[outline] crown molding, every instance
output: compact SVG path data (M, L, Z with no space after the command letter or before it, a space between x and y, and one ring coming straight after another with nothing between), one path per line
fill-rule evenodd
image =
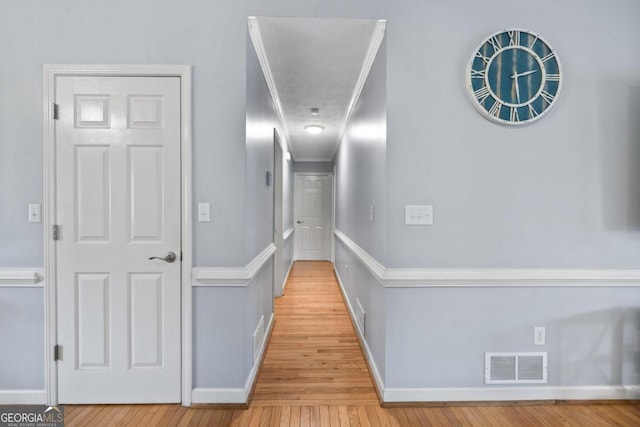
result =
M291 152L294 160L297 160L293 146L289 147L290 133L284 115L284 113L275 82L267 57L257 17L253 16L248 16L248 31L261 68L273 101L274 106L284 133L284 141L280 140L281 146L284 152Z

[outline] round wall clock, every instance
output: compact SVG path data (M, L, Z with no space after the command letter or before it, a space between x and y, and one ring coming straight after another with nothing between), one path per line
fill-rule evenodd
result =
M493 121L504 124L515 125L530 123L544 116L556 102L561 89L562 75L559 59L551 46L540 35L521 29L509 29L494 33L481 43L470 59L466 73L467 87L473 103L484 116Z

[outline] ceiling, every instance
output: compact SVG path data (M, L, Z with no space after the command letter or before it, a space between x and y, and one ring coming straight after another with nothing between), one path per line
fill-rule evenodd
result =
M288 18L270 17L253 18L259 33L259 42L253 39L276 105L284 122L286 138L295 161L331 161L337 149L338 143L357 100L384 32L384 21L356 19ZM305 131L305 125L318 124L325 128L319 135L312 135ZM311 108L318 108L318 114L312 114Z

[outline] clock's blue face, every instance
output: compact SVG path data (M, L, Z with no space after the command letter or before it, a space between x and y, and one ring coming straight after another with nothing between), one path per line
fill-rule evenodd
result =
M470 61L467 77L467 83L478 108L489 118L502 123L519 124L530 122L544 115L555 101L561 86L561 71L558 59L550 46L537 35L520 30L508 30L492 35L479 47Z

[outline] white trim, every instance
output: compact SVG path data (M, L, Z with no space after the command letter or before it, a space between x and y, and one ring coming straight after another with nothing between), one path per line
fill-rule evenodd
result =
M263 73L270 93L273 100L274 107L278 116L284 135L284 140L279 140L284 153L291 152L295 160L297 160L293 147L288 148L288 143L291 139L281 102L279 98L278 92L268 60L261 34L257 17L253 16L248 16L248 32L253 45L261 68Z
M43 222L44 230L44 276L49 278L45 294L45 379L46 403L52 405L58 403L57 390L57 367L51 356L52 349L57 341L56 256L51 234L51 228L56 219L55 192L55 125L52 108L55 97L55 77L60 76L173 76L181 78L181 166L182 220L181 224L182 266L181 282L182 294L181 320L182 324L182 367L181 371L182 405L190 406L192 375L192 295L191 281L193 236L192 227L192 166L191 65L121 65L105 64L91 65L69 64L45 64L43 68L44 84L44 214Z
M274 244L270 243L266 248L244 267L213 267L193 268L193 286L211 286L234 287L244 287L249 285L256 275L262 268L275 252L276 248Z
M44 285L43 269L25 268L0 268L0 287L43 287Z
M248 394L245 388L193 388L192 393L191 400L193 404L245 404L248 398Z
M633 400L640 399L640 385L631 385L629 386L608 386L540 387L536 386L522 387L479 387L457 388L388 388L384 390L384 403L401 402L453 402L476 401L515 401L538 400Z
M292 260L289 265L288 269L283 281L282 286L282 295L284 295L288 281L288 279L292 270L293 264L294 266L294 261Z
M295 227L292 226L283 233L283 241L287 241L295 231Z
M384 396L384 382L373 357L371 351L365 338L362 334L360 329L358 326L357 318L342 282L342 281L338 272L334 264L334 270L342 296L349 313L353 325L361 347L366 358L373 378L376 383L377 390Z
M291 262L290 262L282 283L282 295L284 295L288 281L289 276L291 272L294 262L294 255L295 247L292 246L291 249ZM285 246L285 245L289 244L289 240L294 233L296 227L292 227L287 230L283 233L283 251ZM295 242L291 242L290 245L295 245Z
M192 391L192 403L197 404L247 404L254 384L257 379L261 363L255 362L243 388L194 388ZM267 331L261 345L260 351L257 360L262 361L265 355L267 340L271 335L274 324L274 314L271 313L268 326Z
M182 121L181 125L182 139L181 149L182 181L181 191L182 197L182 264L181 280L182 296L182 338L182 386L181 391L183 406L191 406L193 337L193 320L192 287L191 278L193 263L193 235L192 190L193 186L192 179L193 174L192 153L192 71L191 66L181 66L181 105Z
M337 228L334 233L343 243L386 288L425 287L443 288L448 287L531 287L535 286L554 287L640 287L640 269L497 269L451 269L429 268L386 268Z
M44 389L40 390L0 390L0 405L36 405L45 404L46 398L46 393Z
M293 159L297 162L311 162L326 163L330 163L332 160L332 158L324 157L297 157Z
M340 128L334 149L332 153L330 161L334 157L343 138L362 92L376 57L385 35L386 27L386 20L378 20L375 27L364 61L349 104Z
M371 274L381 282L384 276L386 270L384 266L348 237L341 231L335 228L334 233L336 237L343 242L343 243L360 261L369 271Z

